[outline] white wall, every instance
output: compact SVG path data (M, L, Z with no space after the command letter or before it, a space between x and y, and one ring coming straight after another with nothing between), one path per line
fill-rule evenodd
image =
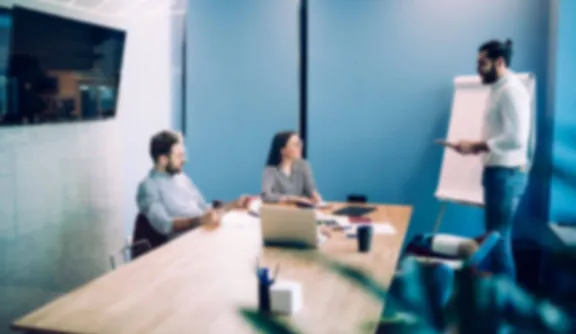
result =
M122 77L118 115L114 120L85 123L0 128L0 333L6 332L8 323L57 296L93 279L109 270L108 255L122 246L125 234L130 232L136 212L134 196L137 184L145 175L151 166L147 151L149 138L154 132L172 125L172 101L170 15L160 15L144 17L136 14L137 19L123 19L107 17L35 0L17 0L18 4L128 30ZM0 0L0 5L9 5L11 1Z
M171 67L172 57L170 15L136 19L128 24L129 37L125 57L119 116L118 117L124 149L124 157L123 171L125 188L123 202L125 227L125 233L131 235L132 227L137 211L135 200L137 183L145 177L151 167L151 160L148 152L149 140L152 135L159 130L172 127L173 121L173 100L172 91L175 83L172 79Z
M185 109L185 105L183 99L184 87L182 86L185 67L183 66L184 54L184 45L186 21L185 20L185 12L173 14L171 18L172 54L172 84L173 122L173 128L184 132L184 126L182 116Z

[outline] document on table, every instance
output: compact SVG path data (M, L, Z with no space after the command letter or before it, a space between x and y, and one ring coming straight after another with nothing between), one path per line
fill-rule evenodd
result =
M345 228L347 228L351 227L351 224L348 217L346 216L342 216L326 214L320 211L316 211L316 220L323 222L325 222L334 221L338 227Z
M231 211L224 215L221 221L221 226L225 227L242 228L248 227L256 225L260 223L260 219L254 216L247 212L243 211Z
M262 200L259 198L253 200L249 203L248 210L248 211L256 215L259 215L260 213L260 209L262 205Z
M322 202L315 204L314 207L318 209L329 208L330 206L330 204L326 202L322 201Z
M351 223L349 217L345 216L335 215L326 214L320 211L316 211L316 220L323 222L334 221L338 227L342 228L350 233L355 233L358 226L364 225L364 223ZM389 222L381 221L383 222L379 222L371 222L370 225L372 225L374 234L395 235L396 231L393 225Z
M387 222L372 222L368 225L371 225L373 230L374 235L375 234L384 235L395 235L396 231L394 227L391 223ZM360 226L364 225L366 224L359 223L357 224L352 224L352 227L350 232L355 233L359 225Z

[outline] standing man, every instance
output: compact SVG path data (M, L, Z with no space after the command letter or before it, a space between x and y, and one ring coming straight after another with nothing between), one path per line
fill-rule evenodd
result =
M485 116L482 141L461 141L451 147L462 155L477 154L485 154L485 164L482 180L484 191L485 215L485 226L488 231L500 231L503 240L495 247L489 260L492 272L506 275L515 280L516 272L512 253L511 236L513 221L521 196L525 191L527 177L526 173L530 165L531 141L531 102L527 87L523 83L509 68L512 54L512 42L509 40L504 43L499 41L490 41L482 45L478 51L477 69L483 83L490 86L490 93Z

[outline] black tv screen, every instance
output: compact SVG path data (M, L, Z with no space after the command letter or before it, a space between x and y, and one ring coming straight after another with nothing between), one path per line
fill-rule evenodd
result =
M8 84L6 76L7 75L9 54L10 40L11 22L10 11L5 8L0 8L0 120L5 113L6 114L8 106L7 96L8 90Z
M7 67L4 76L4 92L6 102L4 110L0 110L0 125L18 125L89 120L110 118L116 115L118 102L120 78L126 33L123 31L15 6L6 14L10 33ZM0 56L0 70L2 67L2 56ZM0 17L0 32L2 27Z

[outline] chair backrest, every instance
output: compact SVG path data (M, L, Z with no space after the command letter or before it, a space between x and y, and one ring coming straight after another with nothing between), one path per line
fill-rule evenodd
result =
M168 237L156 231L149 221L145 215L139 214L136 219L133 237L134 244L140 240L147 240L151 247L152 250L168 242ZM140 253L134 250L132 252L132 257L133 259L144 254L145 252Z
M433 250L430 242L430 238L441 235L437 233L429 233L427 234L419 234L412 238L408 243L403 253L405 255L428 257L432 257L440 259L455 260L460 258L455 254L448 254L442 251ZM487 248L490 250L494 247L495 241L499 240L500 235L496 232L491 231L469 240L474 241L478 244L479 248L476 252L477 254L481 247L483 249L478 256ZM447 235L448 239L452 239L450 235ZM467 239L466 237L461 239Z
M114 254L110 255L110 264L113 270L122 265L128 263L136 257L132 255L136 253L141 255L151 250L151 246L148 240L142 239L130 244L128 244L125 246L118 252Z

